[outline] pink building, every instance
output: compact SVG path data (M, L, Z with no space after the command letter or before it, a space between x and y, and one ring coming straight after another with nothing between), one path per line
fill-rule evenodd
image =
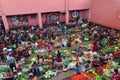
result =
M70 20L73 20L77 17L75 16L79 16L85 19L89 18L88 17L89 10L91 5L91 0L74 0L74 3L73 0L51 0L53 1L45 0L14 0L0 0L0 15L2 19L5 26L5 29L8 30L11 28L16 27L28 26L39 25L41 28L44 23L55 23L55 21L65 22L67 25Z
M41 27L43 27L44 24L56 23L56 21L63 22L65 22L67 25L69 22L70 21L75 20L77 16L81 17L84 19L88 19L93 22L106 26L112 27L118 29L120 29L120 4L119 6L120 0L51 0L53 1L47 0L10 0L0 0L0 14L1 18L3 21L5 28L5 30L10 30L8 29L13 28L25 26L33 26L38 25Z
M100 24L110 27L115 28L120 30L120 0L92 0L91 8L91 12L90 21Z

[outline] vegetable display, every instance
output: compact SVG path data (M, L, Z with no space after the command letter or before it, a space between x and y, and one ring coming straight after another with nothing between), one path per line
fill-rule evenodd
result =
M51 78L54 74L53 75L53 71L49 70L44 74L44 77L47 79Z
M9 66L5 65L0 65L0 73L8 71L10 69Z

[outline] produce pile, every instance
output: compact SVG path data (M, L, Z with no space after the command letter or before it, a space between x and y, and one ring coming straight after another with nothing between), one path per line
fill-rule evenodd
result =
M119 63L114 61L109 61L109 66L107 66L107 67L103 69L103 75L101 76L99 76L95 70L96 69L90 69L86 74L90 72L96 76L94 77L98 80L103 79L101 78L106 78L104 79L108 80L112 73L110 73L114 70L112 69L119 68L120 68L119 65ZM77 49L75 48L70 48L72 49L64 50L60 50L61 56L66 58L63 60L65 60L63 64L68 66L69 64L74 62L75 63L79 61L78 59L79 58L75 56L77 52ZM51 63L45 63L47 64L43 64L43 66L42 66L45 71L44 76L41 78L49 79L57 74L57 70L55 75L53 70L50 70L50 66L49 64ZM116 45L105 48L103 51L101 51L102 54L113 53L116 47L120 47L120 43L119 45ZM55 51L54 53L50 53L40 54L45 57L46 61L48 60L48 61L50 60L57 55ZM90 60L94 59L93 58L94 53L87 52L86 54L85 51L83 57L85 57L85 61ZM37 58L33 58L27 62L26 66L28 66L25 68L30 68L33 63L33 62L37 62ZM85 46L84 50L89 49L90 44L89 44Z
M9 66L5 65L0 65L0 73L2 73L8 71L10 69Z
M62 28L59 32L59 29L51 28L49 32L49 29L48 32L40 29L40 33L39 31L37 32L32 31L31 32L32 28L29 33L29 29L27 33L30 34L27 40L23 40L19 46L18 47L13 43L15 45L10 45L11 51L8 52L10 52L14 51L18 53L18 54L22 54L21 56L17 56L15 61L19 61L21 62L21 64L18 62L17 68L18 68L17 72L18 78L18 80L25 80L32 79L34 74L33 72L36 71L36 75L38 71L39 72L40 72L38 76L40 77L36 78L36 76L33 80L47 80L55 76L60 72L63 72L68 70L69 69L74 69L77 63L79 64L77 65L83 66L89 59L91 63L95 57L96 56L99 60L100 62L100 57L101 59L104 54L104 56L111 55L112 54L113 59L111 58L108 59L106 65L101 64L98 68L93 68L93 67L86 72L83 73L84 76L90 79L90 75L89 77L88 74L92 74L94 75L96 80L103 80L103 78L106 80L110 80L110 76L112 75L114 69L119 69L119 74L120 72L120 59L118 58L114 58L114 53L119 49L120 51L120 44L118 44L116 43L120 36L118 35L116 39L116 35L112 34L109 30L113 31L110 29L107 30L103 28L103 29L99 26L93 24L90 25L85 22L85 24L80 24L82 25L71 28L65 25L63 30ZM0 68L0 74L7 71L10 68L6 65L1 65ZM84 43L87 45L80 45L85 41L92 41L97 43L88 44ZM25 62L23 59L23 64L21 59L24 55L25 58L29 58ZM90 46L96 46L95 48L98 47L98 49L94 50L94 48L91 51L92 47ZM30 58L27 57L33 54ZM18 35L20 38L19 34L15 36L17 37ZM113 36L115 39L112 40ZM21 34L22 33L18 31L18 33L20 33ZM116 30L115 32L119 34ZM44 32L46 33L48 34L44 34ZM15 35L17 33L16 31ZM24 44L21 44L23 43L24 41ZM92 51L94 51L96 52L92 52ZM60 54L57 53L61 52L60 53ZM58 56L59 54L60 58ZM81 49L78 48L83 48ZM50 32L50 36L49 34ZM103 32L103 36L102 34ZM44 39L43 37L44 35ZM29 39L30 37L30 41Z
M45 73L43 76L47 79L49 79L54 76L54 72L51 70L49 70L46 72Z
M109 47L107 47L103 50L101 50L101 53L104 54L110 53L114 53L115 49L119 48L120 46L120 44L117 44Z

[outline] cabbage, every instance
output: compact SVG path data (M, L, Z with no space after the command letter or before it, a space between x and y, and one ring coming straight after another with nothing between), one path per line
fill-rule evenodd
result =
M54 74L53 75L53 71L49 70L44 74L44 77L47 79L51 78Z
M31 60L32 62L36 62L37 60L37 58L32 58Z

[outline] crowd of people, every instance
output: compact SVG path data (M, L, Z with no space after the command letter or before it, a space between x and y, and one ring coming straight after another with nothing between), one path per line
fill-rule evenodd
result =
M102 66L103 66L109 62L109 60L113 61L117 59L119 60L120 58L120 48L116 49L117 50L113 52L115 53L109 53L106 55L101 55L100 51L105 48L109 46L111 46L120 43L120 32L119 30L115 30L110 28L104 27L99 26L93 23L86 23L82 22L81 24L73 29L72 28L73 31L78 30L76 34L73 35L72 33L70 34L69 35L67 31L70 29L66 26L63 26L61 29L61 35L68 35L64 37L60 36L57 36L57 28L55 27L53 27L49 29L39 29L39 27L34 27L15 29L9 30L6 34L4 30L1 31L0 38L0 59L2 62L6 62L10 67L10 71L9 69L6 76L11 76L7 78L9 79L7 80L13 80L13 73L11 73L15 70L17 70L16 63L19 63L22 59L26 59L32 54L36 52L31 50L34 49L38 52L35 53L46 52L52 52L54 49L60 49L63 47L67 47L69 48L79 43L85 42L87 37L91 44L90 49L89 49L86 51L96 52L93 56L94 58L90 61L91 60L86 60L88 61L82 63L82 67L81 68L79 67L80 63L78 62L76 63L75 70L75 74L79 74L82 72L84 72L92 68L96 68L96 69ZM52 57L52 61L50 67L52 69L61 69L61 68L66 71L68 65L64 65L63 63L65 59L66 58L61 56L61 52L58 50L57 53L58 54L54 57ZM40 72L39 71L38 66L37 68L38 63L33 63L31 70L30 70L33 74L33 76L38 76ZM84 50L80 47L79 46L78 50L75 55L82 58ZM37 55L38 60L40 65L42 65L45 59L45 57L40 55L41 56ZM111 80L115 80L113 79L116 75L120 74L118 72L118 69L115 69L111 77ZM102 75L102 69L101 72L99 70L99 75ZM98 56L99 54L100 56L100 57Z

